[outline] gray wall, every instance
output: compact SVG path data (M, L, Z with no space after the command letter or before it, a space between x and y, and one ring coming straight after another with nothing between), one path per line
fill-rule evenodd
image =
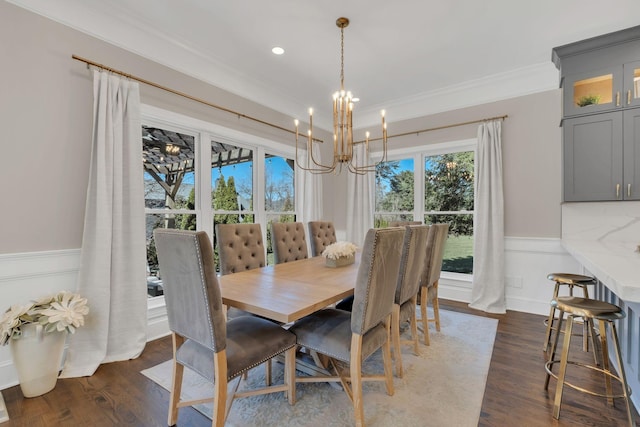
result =
M0 128L4 155L0 172L3 187L2 208L0 215L0 254L80 248L82 239L83 217L89 165L92 113L92 80L85 64L70 58L75 54L126 72L287 128L292 127L292 118L211 86L5 2L0 2L0 32L3 62L0 92ZM392 134L508 113L509 117L503 124L503 139L507 236L530 237L560 237L560 94L558 90L528 96L397 123L389 122L389 133ZM141 102L291 145L294 135L230 115L141 84ZM346 175L325 177L324 215L342 229L346 226ZM391 148L413 146L475 137L477 124L389 140ZM331 136L319 134L320 138L331 142Z

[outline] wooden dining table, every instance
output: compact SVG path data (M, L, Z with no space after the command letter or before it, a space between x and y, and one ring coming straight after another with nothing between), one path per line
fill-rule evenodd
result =
M218 278L221 290L223 304L243 310L278 322L289 323L315 312L353 294L360 260L360 252L357 252L354 264L333 268L325 266L325 259L321 256L224 275Z

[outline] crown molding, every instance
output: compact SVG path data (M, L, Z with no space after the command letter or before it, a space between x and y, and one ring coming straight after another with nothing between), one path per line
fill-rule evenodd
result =
M167 37L149 22L145 22L141 17L128 15L126 11L104 5L90 5L70 0L59 0L55 2L44 2L40 0L6 0L9 2L84 33L214 86L295 118L307 108L292 94L280 91L237 70L233 70L207 53L205 47L189 47L183 41ZM387 112L387 120L390 126L395 122L488 103L558 88L558 71L550 61L481 78L395 100L383 105L376 105L358 111L357 130L380 125L379 111L384 108ZM332 129L331 117L319 111L313 122L317 127L328 131Z

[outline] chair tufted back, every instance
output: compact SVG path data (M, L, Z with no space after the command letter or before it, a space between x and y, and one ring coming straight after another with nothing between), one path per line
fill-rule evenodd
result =
M336 242L336 238L335 229L332 222L326 221L310 221L308 224L309 230L311 253L313 257L321 255L325 248L329 245Z
M423 224L419 221L390 221L389 223L389 227L394 227L412 225L419 225Z
M260 224L216 224L216 233L221 274L225 275L237 272L263 267L266 265L263 239Z
M272 232L271 238L275 262L276 264L308 258L308 252L305 232L303 223L284 223L274 222L271 224Z
M212 245L205 231L190 231L157 228L154 232L154 236L160 269L163 281L167 313L170 330L197 342L203 346L217 352L225 350L227 341L225 319L220 290L214 266L214 258Z

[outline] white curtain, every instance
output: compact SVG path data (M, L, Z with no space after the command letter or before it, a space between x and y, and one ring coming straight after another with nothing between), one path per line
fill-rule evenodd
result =
M504 273L504 211L501 136L501 121L492 121L481 124L478 129L478 140L475 164L476 169L475 192L474 243L474 266L472 292L470 307L492 313L506 313Z
M77 291L88 299L90 310L84 325L72 334L62 377L91 376L101 363L130 359L139 356L146 342L147 300L145 283L146 271L144 199L140 107L138 84L105 72L94 71L94 95L92 149L80 267Z
M298 209L299 215L296 221L306 223L309 221L323 220L323 200L322 175L295 168L296 177L295 198ZM309 160L307 155L307 151L303 151L304 155L299 156L295 161L300 163L303 167L314 167L309 165ZM313 156L319 163L321 160L321 156L318 144L313 144Z
M361 175L347 172L347 228L346 232L347 240L361 247L364 243L364 241L367 231L374 226L374 201L373 197L375 189L374 181L375 173L371 172ZM371 163L370 159L366 157L366 152L364 144L358 144L354 148L358 164L363 166Z

